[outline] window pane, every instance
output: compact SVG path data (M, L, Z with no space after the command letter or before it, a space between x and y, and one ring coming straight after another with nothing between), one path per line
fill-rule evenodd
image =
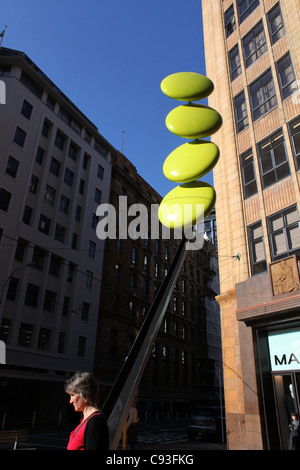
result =
M290 225L296 222L298 222L298 213L296 209L294 208L293 210L287 211L286 211L285 215L286 221L286 225Z
M276 165L278 165L286 161L286 157L285 148L283 144L281 144L275 148L274 151L274 156Z
M284 234L283 232L278 232L280 233L275 234L272 236L273 246L274 255L277 256L286 252L287 250Z
M283 218L281 214L279 214L279 215L272 218L271 221L271 231L273 232L281 228L283 228Z
M248 165L244 168L244 176L245 184L246 184L253 181L255 177L254 172L253 164L252 163Z
M288 238L289 250L293 250L299 247L300 247L300 230L298 225L293 227L288 230L287 231Z
M288 176L289 176L290 172L289 165L287 162L276 169L276 173L277 179L278 180L282 179Z
M252 234L253 240L254 240L262 236L263 236L263 232L262 225L260 224L258 224L252 228Z
M257 186L256 181L253 181L245 187L245 198L249 197L257 193Z
M261 157L261 162L263 174L271 170L272 170L273 167L271 155L271 152L269 152L265 154Z
M253 261L256 262L254 263L259 262L265 259L264 245L263 241L259 241L253 244Z

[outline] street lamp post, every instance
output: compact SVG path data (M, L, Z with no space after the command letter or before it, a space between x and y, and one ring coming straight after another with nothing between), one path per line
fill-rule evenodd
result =
M5 290L7 284L11 278L16 272L20 270L28 267L32 267L36 265L35 264L34 262L30 262L25 265L22 266L13 271L8 277L3 287L2 292L0 296L0 304L2 303L3 297Z

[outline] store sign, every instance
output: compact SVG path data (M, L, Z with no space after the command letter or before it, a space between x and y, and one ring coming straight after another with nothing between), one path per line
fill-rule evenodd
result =
M275 333L270 333L268 337L269 347L271 366L271 370L274 371L300 370L300 330L282 330Z

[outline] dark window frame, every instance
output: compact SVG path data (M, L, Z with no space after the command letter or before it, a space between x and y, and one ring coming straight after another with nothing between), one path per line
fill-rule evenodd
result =
M235 119L236 128L237 134L241 132L245 129L249 127L249 120L246 102L245 94L244 89L242 92L237 95L233 98L234 107ZM241 118L240 114L245 112L245 114ZM242 109L243 104L244 105L244 109Z
M253 121L255 121L259 119L276 107L278 105L274 81L271 70L271 67L261 75L250 84L248 88L249 94L252 117ZM256 104L253 98L257 96L257 101L261 100L261 103ZM271 83L272 88L268 89ZM272 104L271 100L275 100ZM269 92L272 90L272 93Z
M236 29L236 24L235 17L234 6L233 4L225 11L224 16L224 23L225 27L226 37L227 39Z
M260 273L267 271L266 253L264 240L262 224L261 220L247 227L248 237L249 250L250 254L251 274L253 276ZM262 244L264 252L264 256L265 257L256 262L256 252L257 254L256 248L258 244ZM255 230L258 230L261 229L261 234L255 235Z
M259 6L260 2L259 0L237 0L237 8L239 21L240 25L243 21L245 21L248 16ZM246 8L242 10L242 5L246 5Z
M255 170L253 154L252 149L248 149L247 151L243 152L240 156L240 163L242 178L243 190L244 196L244 200L258 193L256 173ZM253 177L251 179L251 172L253 173Z
M274 184L290 175L290 167L287 153L285 140L282 128L280 128L257 144L257 152L259 163L260 172L262 188L264 189ZM279 146L281 146L286 158L283 160L281 156L283 151L279 154Z
M290 52L285 53L276 63L276 68L279 85L282 99L283 100L287 99L290 96L298 89L297 82L290 53ZM284 82L283 77L289 79L285 85ZM286 76L287 69L290 68L290 72Z
M267 13L267 18L269 33L271 44L273 45L282 37L286 34L284 23L280 6L279 2L268 12ZM276 27L275 22L278 17L280 17L281 21L280 27ZM273 26L274 24L276 29L273 30Z
M262 20L254 26L242 39L242 47L245 66L247 68L253 64L257 60L267 51L266 37ZM253 47L253 50L250 48Z
M13 140L19 147L24 148L27 134L23 129L18 126L17 125L15 132Z
M295 166L297 171L300 170L300 114L299 116L288 123L288 126L290 139Z
M300 230L299 225L299 213L297 207L297 205L293 205L268 217L267 220L271 258L272 262L292 255L300 252L300 243L298 248L290 248L290 244L291 240L290 234L292 229L296 229ZM275 237L282 233L287 250L278 254L275 254ZM273 230L272 224L275 219L279 220L280 216L282 219L282 226L277 228ZM288 223L287 216L294 212L297 214L297 220L291 223Z
M231 81L235 80L242 72L241 62L240 58L239 47L237 43L229 52L228 55L229 66L230 74Z

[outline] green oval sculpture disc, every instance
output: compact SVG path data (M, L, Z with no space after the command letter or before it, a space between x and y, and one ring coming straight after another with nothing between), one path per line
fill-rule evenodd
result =
M200 74L192 72L178 72L170 75L164 78L161 83L161 89L163 93L170 97L174 99L185 101L196 101L205 98L211 94L214 88L213 82L208 78Z
M188 104L179 106L172 110L166 117L166 126L172 133L185 138L197 139L206 137L218 131L222 124L222 119L219 113L214 109L204 105L196 104Z
M162 201L159 207L158 216L161 223L165 226L172 229L178 229L186 227L192 227L209 215L215 205L216 195L214 188L207 183L198 181L192 181L194 182L181 184L169 192Z
M164 175L170 180L178 183L181 182L188 182L196 180L207 174L216 164L219 158L219 149L217 145L209 141L201 140L194 140L178 147L172 152L168 156L164 163L163 168Z

